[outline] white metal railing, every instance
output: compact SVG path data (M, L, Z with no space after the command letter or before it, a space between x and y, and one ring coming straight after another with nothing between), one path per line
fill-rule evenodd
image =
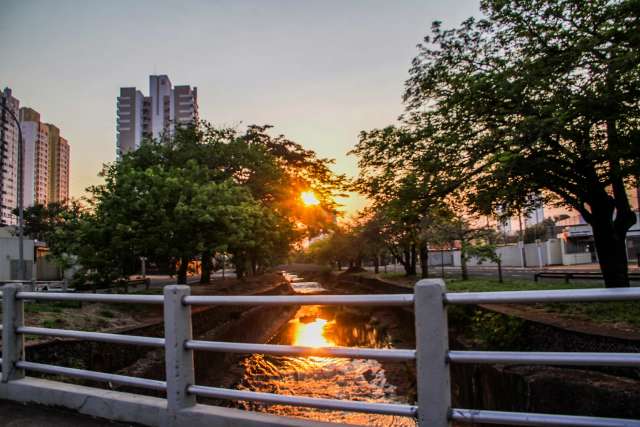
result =
M190 296L190 287L175 285L165 287L163 295L131 295L22 292L19 285L11 284L3 288L3 326L2 383L9 386L25 377L25 371L30 371L112 383L166 392L167 426L182 411L188 411L195 405L197 396L229 400L243 400L327 409L416 417L420 425L445 426L451 422L509 424L531 426L561 425L570 426L640 426L640 421L623 419L459 409L451 407L450 363L469 363L578 365L640 367L640 354L629 353L530 352L448 351L447 305L456 304L609 301L640 300L640 288L458 293L446 293L444 282L438 278L418 281L414 294L370 295L258 296ZM281 345L192 340L191 305L354 305L415 306L416 350L330 347L321 348ZM282 355L342 357L417 362L418 405L394 404L305 397L219 388L195 384L193 350ZM165 348L166 381L160 381L24 361L24 335L55 336L113 343ZM165 338L147 337L24 326L23 304L25 300L51 300L147 304L164 304Z

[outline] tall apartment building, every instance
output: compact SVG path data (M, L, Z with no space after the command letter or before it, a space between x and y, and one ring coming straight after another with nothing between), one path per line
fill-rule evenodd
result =
M48 156L49 179L48 180L48 198L49 202L65 202L69 197L70 152L70 148L67 140L60 136L60 130L55 125L47 124L49 131Z
M164 75L152 75L149 79L149 96L144 96L142 92L133 87L124 87L120 89L120 95L117 99L117 134L116 151L118 157L130 151L137 149L145 138L159 139L172 135L177 125L178 126L198 123L197 88L186 85L173 87L168 76Z
M11 116L5 109L9 109L17 118L19 115L19 100L13 97L11 89L5 88L0 94L0 103L4 108L0 108L0 225L13 225L17 223L17 219L12 212L17 206L18 192L18 156L19 138L18 125Z
M20 118L24 147L23 151L24 155L24 169L23 200L24 206L30 206L36 204L47 204L49 200L48 194L49 176L49 127L40 121L40 114L31 108L24 107L20 109Z
M6 88L0 94L0 103L10 109L19 120L23 141L23 206L27 207L36 204L46 204L52 202L63 202L69 199L70 148L66 139L62 138L59 130L56 126L42 122L39 113L32 108L20 107L20 103L12 94L11 89ZM18 160L19 138L18 125L5 110L1 108L0 115L0 225L17 225L17 217L12 213L18 204Z

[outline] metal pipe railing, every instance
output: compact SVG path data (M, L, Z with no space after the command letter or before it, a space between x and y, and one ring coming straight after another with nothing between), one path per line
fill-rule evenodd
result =
M318 398L284 395L269 393L248 391L193 385L188 387L188 392L198 396L229 400L245 400L276 404L310 407L315 408L359 412L363 412L376 414L405 416L414 417L417 412L417 408L412 405L393 404Z
M532 303L572 302L614 301L635 300L640 299L640 288L612 288L608 289L553 290L527 291L474 292L462 293L449 293L445 294L445 303L452 304L499 304Z
M69 330L49 328L31 327L17 327L16 332L20 334L27 335L46 336L68 338L83 339L93 341L112 343L138 345L156 347L164 347L165 343L164 338L125 335L108 333L93 332Z
M361 306L374 306L378 305L393 306L411 306L414 301L414 294L380 294L378 295L335 295L281 296L188 296L183 299L183 303L189 305L214 305L229 306L252 305L276 306L283 305L338 305Z
M473 424L505 424L519 426L555 426L578 427L640 427L640 421L625 419L593 417L548 414L532 413L508 412L481 410L461 409L451 409L451 420L454 421Z
M113 374L86 370L45 364L23 361L16 362L17 367L25 370L54 375L62 375L80 379L91 380L102 382L109 382L121 385L132 386L160 391L166 390L166 383L162 381Z
M640 367L640 354L632 353L592 353L570 352L503 352L481 351L450 351L448 354L448 361L455 363L467 363L521 365L525 364L552 365L589 366L607 366L630 367Z
M20 300L36 300L59 301L74 301L89 302L112 303L154 304L162 304L165 298L160 295L133 295L111 294L89 294L67 293L51 293L29 292L18 292L16 298Z
M446 293L443 280L427 280L418 281L415 294L365 295L191 296L189 286L166 286L163 295L136 295L21 292L18 285L8 285L4 288L2 337L5 354L1 360L3 383L23 378L24 370L166 391L168 419L176 419L177 412L195 405L195 395L232 400L248 400L269 403L381 414L417 417L421 425L445 426L451 421L475 423L507 423L515 425L640 426L640 421L619 419L458 409L451 409L449 363L538 364L580 366L584 365L632 367L640 367L640 355L631 353L449 351L446 306L450 304L497 304L639 300L640 288L612 289ZM227 389L195 385L193 350L301 356L360 358L396 361L417 361L418 405L411 405L326 399ZM387 349L336 347L319 348L299 346L192 340L191 305L265 305L269 306L296 305L414 306L416 321L416 349ZM21 360L24 349L23 335L53 336L122 344L141 345L165 349L166 382L30 362ZM80 301L109 303L164 304L165 338L134 336L106 333L32 327L23 325L23 304L24 300Z
M246 353L254 353L275 355L298 356L314 356L348 358L360 358L391 361L408 361L415 360L415 350L393 349L379 349L347 347L313 347L281 345L225 342L191 340L184 343L187 349L221 352Z

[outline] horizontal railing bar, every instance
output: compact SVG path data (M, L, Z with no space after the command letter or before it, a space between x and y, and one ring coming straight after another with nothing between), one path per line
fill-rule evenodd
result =
M194 385L188 387L188 392L200 396L229 400L243 400L295 406L300 406L327 409L369 413L387 415L397 415L401 416L414 417L417 412L417 408L411 405L380 403L367 402L305 397L258 392L228 389Z
M634 353L602 353L570 352L505 352L483 351L450 351L448 354L448 360L455 363L485 363L508 364L546 364L561 365L584 366L613 366L636 367L640 367L640 354Z
M162 347L166 344L164 338L136 336L106 333L81 331L49 328L31 327L20 327L16 329L17 333L30 335L72 338L111 343L127 344L157 347Z
M451 410L451 420L460 422L471 423L504 424L522 426L553 426L588 427L640 427L640 421L636 420L613 418L604 418L580 416L557 415L551 414L525 413L492 411L469 409L457 409L455 408Z
M611 289L587 289L520 291L482 292L454 293L447 293L445 296L445 303L453 304L520 303L538 302L542 303L555 302L574 302L607 301L640 300L640 288L613 288Z
M54 375L60 375L103 382L111 382L116 384L139 387L149 389L161 391L166 390L166 382L162 381L126 376L106 373L65 367L38 363L23 361L16 362L16 367L26 370Z
M414 300L414 294L380 294L376 295L308 295L304 296L298 295L294 296L290 295L278 296L188 296L183 299L184 304L193 305L266 305L270 306L279 305L341 305L360 306L364 305L369 306L375 305L396 306L408 306L413 304Z
M160 295L136 295L114 294L101 294L69 293L51 293L29 292L19 292L15 295L17 299L26 300L26 299L41 300L72 301L94 302L113 303L132 303L155 304L162 304L164 301L164 296Z
M190 349L221 352L254 353L278 355L301 356L315 356L370 359L394 361L408 361L415 360L415 350L395 349L381 349L346 347L313 347L282 345L226 342L214 341L206 341L192 340L186 342L186 348Z

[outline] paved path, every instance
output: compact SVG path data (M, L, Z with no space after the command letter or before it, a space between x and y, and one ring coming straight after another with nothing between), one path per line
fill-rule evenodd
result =
M119 423L107 420L95 418L66 410L31 404L27 405L3 400L0 400L0 427L67 427L71 426L76 427L115 427L138 426L134 424Z

